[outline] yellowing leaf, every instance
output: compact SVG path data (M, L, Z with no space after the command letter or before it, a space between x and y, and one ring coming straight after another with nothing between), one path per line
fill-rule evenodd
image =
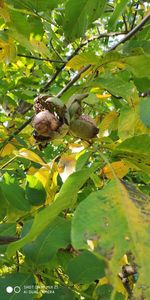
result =
M48 49L45 44L41 41L33 39L30 41L31 46L32 44L33 49L39 53L40 53L45 56L48 57L50 57L50 53Z
M121 109L120 114L118 121L118 134L121 140L124 140L128 138L133 136L134 134L134 128L135 124L136 116L135 110L128 107L129 108Z
M94 65L98 64L99 63L99 59L96 55L95 56L93 52L87 52L89 53L84 53L77 55L70 60L66 65L66 69L74 68L72 69L77 70L85 65L89 64Z
M65 154L61 157L58 167L58 171L63 181L64 182L70 174L71 174L75 171L76 159L75 160L76 154L67 155Z
M14 43L12 39L13 38L9 38L9 40L7 41L0 40L0 62L5 62L3 63L9 64L16 56L16 48Z
M43 161L37 154L30 150L23 148L19 150L16 154L18 157L22 157L30 160L34 162L38 163L42 165L46 165L45 164Z
M99 136L103 136L105 133L105 131L109 131L111 125L113 121L117 118L118 114L116 111L112 111L110 112L105 116L100 125L99 130L100 128L99 132Z
M91 88L90 92L93 93L98 92L96 91L100 91L100 87L95 87Z
M49 182L50 178L50 167L47 165L42 167L34 174L37 179L43 184L44 188L46 188Z
M112 169L113 169L117 177L121 179L122 178L127 174L129 170L129 166L125 163L122 161L117 161L119 162L115 162L111 163L111 167L108 165L105 166L102 171L103 171L103 172L106 176L109 179L113 179L114 177L113 172L112 174Z
M53 201L58 190L57 178L58 174L58 167L56 162L54 161L53 161L49 164L48 164L50 168L50 171L48 179L49 181L47 183L47 193L48 195L45 203L46 205L52 202Z
M28 170L27 173L29 175L33 175L39 170L36 168L31 166Z
M0 0L0 8L3 8L4 6L4 0Z
M0 17L2 17L3 18L5 22L9 22L10 21L10 17L9 12L7 8L8 7L3 6L5 7L0 8Z
M12 154L15 149L16 149L12 144L8 143L2 150L1 152L1 156L4 157Z
M98 284L99 285L104 285L109 283L108 278L106 277L102 277L104 278L101 278Z
M106 99L111 97L111 94L96 94L97 98L102 99Z

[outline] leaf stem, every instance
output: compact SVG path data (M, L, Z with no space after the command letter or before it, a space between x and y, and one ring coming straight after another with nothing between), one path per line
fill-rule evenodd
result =
M0 169L3 169L9 164L17 157L15 156L13 157L3 165L2 166Z

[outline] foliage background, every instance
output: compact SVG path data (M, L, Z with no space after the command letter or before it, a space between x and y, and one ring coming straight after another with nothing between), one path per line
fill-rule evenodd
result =
M0 273L1 298L6 299L15 299L21 295L22 299L34 299L36 294L28 293L27 295L23 293L25 286L39 286L36 297L44 299L150 299L149 282L149 230L150 158L150 44L149 1L133 1L63 0L21 0L1 0L0 5L0 95L2 112L1 117L1 183L0 212ZM67 106L72 96L80 95L88 93L88 97L81 101L83 113L94 118L99 129L98 135L92 140L80 139L69 133L41 146L33 137L32 119L34 98L42 94L60 98L63 103ZM134 267L135 273L121 281L118 275L125 264ZM6 286L21 286L21 294L6 294ZM48 286L54 287L48 293Z

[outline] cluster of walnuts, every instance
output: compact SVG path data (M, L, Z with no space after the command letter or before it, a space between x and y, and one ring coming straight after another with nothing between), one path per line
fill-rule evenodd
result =
M37 141L52 140L63 137L68 133L76 137L86 140L88 140L95 137L99 131L97 127L94 119L87 115L82 114L81 100L85 98L89 94L77 94L70 98L67 104L68 105L64 105L60 99L56 97L50 97L46 95L41 95L35 98L34 106L35 114L33 120L32 125L34 129L34 136Z

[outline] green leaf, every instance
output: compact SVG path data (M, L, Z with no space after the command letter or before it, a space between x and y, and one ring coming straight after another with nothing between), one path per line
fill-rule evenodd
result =
M119 73L117 74L113 74L115 75L108 74L102 77L102 76L98 79L96 79L93 83L94 86L98 86L105 89L110 93L113 95L127 99L128 103L133 105L134 102L134 104L138 103L138 94L135 85L131 82L125 80L121 78L120 74Z
M91 155L91 152L88 152L84 150L82 154L82 156L81 154L77 160L76 165L76 171L78 171L82 169L87 163Z
M30 231L24 238L19 241L14 243L9 246L7 252L10 257L13 253L15 253L16 249L20 248L27 244L29 242L35 239L59 214L61 211L71 206L73 206L76 201L78 191L79 191L82 186L87 180L90 176L92 171L93 173L98 167L99 166L95 165L93 167L82 170L74 173L69 176L61 188L61 189L55 201L49 206L40 211L35 217L33 224Z
M149 174L150 174L150 135L143 134L141 135L135 136L131 138L129 138L124 141L117 146L112 153L113 156L121 158L125 158L129 161L133 162L136 166Z
M68 0L65 7L65 15L64 26L64 30L66 37L69 41L74 41L75 39L83 36L88 28L91 26L92 22L93 22L101 16L105 7L106 1L104 0L98 1L100 0L75 0L77 1L72 0Z
M100 259L90 252L88 251L83 251L80 255L74 258L69 262L67 270L67 273L70 279L73 283L78 283L83 284L92 282L92 281L104 276L105 274L105 265L104 261Z
M50 10L54 9L56 6L57 8L58 0L43 0L45 1L38 0L34 1L36 0L28 0L21 2L17 1L19 0L14 0L13 3L14 7L16 8L23 9L24 12L26 8L27 9L26 11L28 14L28 11L34 11L34 10L38 12L46 11L47 9ZM9 1L11 5L12 3L12 1L11 0L7 0L8 3Z
M94 299L96 300L103 299L101 300L106 300L111 299L111 295L113 294L113 287L112 286L108 284L106 284L100 285L102 284L98 285L94 291ZM116 300L124 300L126 299L124 295L120 293L116 292L115 291L115 296L113 295L113 299ZM101 281L100 282L101 284Z
M128 0L118 0L115 8L113 13L110 18L108 24L109 28L112 28L110 29L114 28L118 19L125 9L127 4L130 1Z
M134 126L136 114L135 116L135 110L131 108L127 107L129 108L124 108L121 110L118 122L118 134L122 141L128 138L133 136L134 134Z
M150 79L149 79L146 77L139 78L135 77L134 80L134 82L136 86L139 91L140 92L144 92L149 90L150 83Z
M36 177L31 175L27 175L27 183L25 193L26 193L26 197L30 204L34 206L39 205L40 205L44 204L47 195L43 185Z
M30 300L34 299L33 298L33 294L31 293L30 295L29 290L24 286L31 286L35 285L35 281L33 275L32 275L28 273L22 273L18 272L18 273L9 274L4 276L4 275L0 277L0 294L2 299L7 300L5 299L12 300L16 300L20 299L25 300L28 298ZM10 293L6 292L8 287L12 288L12 292ZM35 289L31 288L32 291L35 291L33 290ZM27 293L24 293L25 289ZM18 293L16 292L19 290L20 290Z
M72 290L71 290L66 287L64 287L58 286L58 288L55 288L54 293L55 291L55 295L53 294L47 294L46 296L46 294L40 299L45 300L76 300L75 296Z
M28 21L30 25L30 32L35 35L39 35L43 36L44 34L43 25L40 19L36 17L30 16L28 16Z
M111 181L101 190L90 194L85 200L80 203L75 212L72 224L72 244L75 249L91 249L96 253L103 256L109 260L109 264L112 275L111 280L114 285L116 285L116 275L119 270L119 261L126 251L133 249L132 250L140 267L140 277L141 275L139 286L141 282L149 286L147 274L150 273L148 261L149 243L150 241L148 233L148 229L149 227L147 214L149 197L140 192L134 185L115 179L116 180Z
M128 66L129 70L131 70L131 71L134 75L135 76L140 78L144 76L150 79L150 71L149 67L150 63L150 55L135 55L137 56L133 56L125 58L123 60Z
M94 296L96 300L100 299L105 300L111 299L111 294L113 290L112 286L108 285L109 284L105 284L103 285L98 285L94 291Z
M142 99L140 103L140 118L144 124L147 128L150 128L150 97L148 98L149 97Z
M11 183L7 184L5 183L1 183L1 187L2 193L3 194L5 198L11 206L19 210L25 211L29 211L31 207L29 203L25 197L25 192L20 186L15 183Z
M27 16L17 11L11 10L10 13L11 18L12 26L13 27L21 34L27 37L29 37L31 30L29 22L27 20Z
M31 261L37 265L48 263L53 257L55 255L59 248L66 248L70 243L70 223L68 220L58 217L40 234L36 240L31 243L29 243L25 246L22 249L23 254L25 255L27 260L30 262ZM24 229L22 233L24 236Z
M143 49L144 52L148 54L150 54L150 41L146 40L148 41L144 40L131 40L127 42L124 45L123 49L123 53L126 55L127 53L131 54L136 52L136 50L141 49L139 48Z

